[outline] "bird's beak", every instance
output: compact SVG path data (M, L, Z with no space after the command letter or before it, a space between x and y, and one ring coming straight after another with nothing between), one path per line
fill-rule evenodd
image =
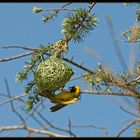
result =
M72 87L67 88L71 91L72 89Z
M73 88L71 87L67 88L70 90Z

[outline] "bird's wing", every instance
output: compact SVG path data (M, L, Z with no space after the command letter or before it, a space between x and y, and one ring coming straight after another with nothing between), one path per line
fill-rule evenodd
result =
M61 104L57 104L55 105L50 108L51 112L53 112L57 111L62 108L68 105Z
M61 92L61 93L56 95L55 98L55 100L60 101L65 101L63 102L71 100L74 98L74 94L69 92Z

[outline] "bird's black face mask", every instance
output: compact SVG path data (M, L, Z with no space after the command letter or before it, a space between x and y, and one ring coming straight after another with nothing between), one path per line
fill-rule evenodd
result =
M75 86L71 87L69 87L70 92L75 92L76 90Z

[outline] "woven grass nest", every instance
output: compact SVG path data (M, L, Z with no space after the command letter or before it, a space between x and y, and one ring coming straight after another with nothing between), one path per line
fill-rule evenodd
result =
M39 64L37 69L35 73L35 83L38 88L41 92L47 92L45 91L49 92L48 91L52 93L59 89L63 86L69 81L71 77L74 73L73 69L68 65L63 62L60 58L58 58L51 56L51 57L44 61Z

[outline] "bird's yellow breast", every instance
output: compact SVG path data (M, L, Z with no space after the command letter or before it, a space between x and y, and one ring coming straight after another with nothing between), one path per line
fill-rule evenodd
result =
M80 99L76 98L71 99L73 100L65 101L60 101L58 102L65 105L66 103L66 105L69 104L74 104L75 103Z

